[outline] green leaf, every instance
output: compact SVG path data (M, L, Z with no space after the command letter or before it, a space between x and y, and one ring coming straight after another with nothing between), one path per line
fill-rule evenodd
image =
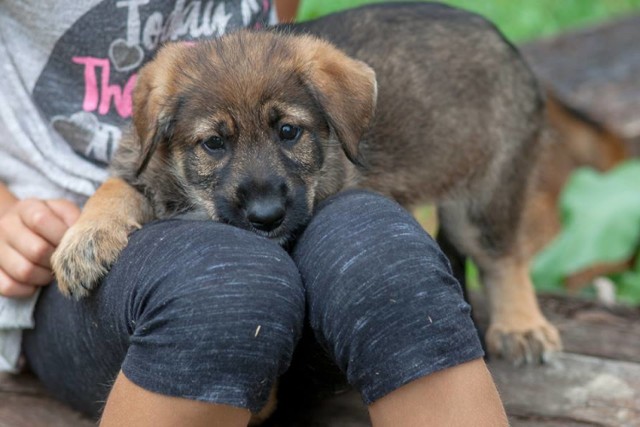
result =
M563 229L554 241L537 256L533 264L532 273L534 281L542 287L558 285L566 277L597 263L622 261L631 257L637 249L640 241L640 161L633 160L622 164L610 172L603 174L587 168L580 168L572 174L560 198L560 207Z
M612 278L616 284L617 294L618 297L621 301L636 305L640 305L640 256L638 256L633 269L613 276Z

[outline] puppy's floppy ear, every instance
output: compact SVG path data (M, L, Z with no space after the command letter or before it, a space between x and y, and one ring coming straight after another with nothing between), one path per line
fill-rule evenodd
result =
M178 44L172 44L164 47L159 51L155 59L144 66L139 72L135 88L133 92L133 123L138 141L140 145L140 157L136 173L137 177L145 170L155 151L162 142L170 139L175 121L174 115L176 106L175 96L176 90L176 70L180 60L182 50L187 48Z
M343 149L349 160L356 164L360 163L358 159L358 147L360 139L370 126L375 112L377 93L377 85L374 70L362 61L353 59L327 42L311 37L303 37L298 40L300 44L298 48L305 52L307 64L303 72L305 82L326 113L329 124L335 132L341 143Z

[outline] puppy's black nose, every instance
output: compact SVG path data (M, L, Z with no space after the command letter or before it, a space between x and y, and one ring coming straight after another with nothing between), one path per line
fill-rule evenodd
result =
M269 198L253 200L248 204L246 211L246 216L252 226L261 231L272 231L282 224L284 219L286 210L285 211L284 201L277 198Z

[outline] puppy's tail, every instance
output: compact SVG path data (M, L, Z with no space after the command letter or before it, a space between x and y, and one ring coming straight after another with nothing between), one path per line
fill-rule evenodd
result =
M562 190L572 172L579 167L587 166L603 171L613 168L629 156L627 146L623 138L587 114L563 102L554 92L546 91L546 118L545 127L541 135L542 148L531 190L531 197L527 198L527 204L523 218L525 234L522 250L531 257L552 240L561 228L557 205Z
M547 123L550 132L549 136L554 140L550 142L574 161L575 166L590 166L601 171L605 171L615 166L628 157L627 146L623 138L585 112L574 107L563 101L552 91L548 90L546 96Z

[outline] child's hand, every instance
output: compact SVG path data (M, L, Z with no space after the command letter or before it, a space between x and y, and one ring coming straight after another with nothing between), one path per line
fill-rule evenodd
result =
M39 286L48 285L53 280L50 261L51 255L67 230L77 219L80 213L80 209L70 201L61 199L49 200L28 199L17 201L0 216L0 295L11 297L27 297L33 295Z

